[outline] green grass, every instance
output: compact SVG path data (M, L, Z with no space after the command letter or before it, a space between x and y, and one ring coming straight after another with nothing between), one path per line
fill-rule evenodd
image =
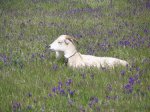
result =
M69 112L67 111L76 112L80 111L91 112L109 112L113 111L118 112L126 112L130 111L135 112L148 112L150 109L150 61L150 23L149 12L150 8L146 5L150 3L145 0L134 2L130 0L126 0L122 1L118 0L112 0L112 5L109 0L81 0L72 1L68 0L44 0L1 0L0 5L0 84L0 112L41 112L39 111L46 112ZM126 60L130 63L130 67L118 67L112 70L92 68L78 69L73 69L65 66L64 59L58 60L55 59L55 53L49 51L48 46L51 43L61 34L67 34L75 36L79 41L77 47L80 52L86 54L90 54L98 56L104 56L115 57ZM67 80L71 80L70 84L66 85ZM56 93L53 91L57 87Z

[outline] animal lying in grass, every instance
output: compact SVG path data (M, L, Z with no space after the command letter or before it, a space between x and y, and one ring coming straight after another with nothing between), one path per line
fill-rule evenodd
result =
M128 62L123 60L111 57L98 57L90 55L85 55L78 52L75 46L75 43L73 42L78 41L75 38L68 35L63 35L59 36L51 45L50 43L50 48L51 50L56 52L56 58L60 58L62 54L63 54L66 59L68 60L67 65L74 68L90 67L105 68L114 68L116 66L124 66L128 65Z

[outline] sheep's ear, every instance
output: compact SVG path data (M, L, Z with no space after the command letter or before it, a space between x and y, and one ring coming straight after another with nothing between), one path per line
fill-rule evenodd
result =
M67 39L73 43L76 42L78 45L78 42L76 38L69 36L67 36L66 39Z

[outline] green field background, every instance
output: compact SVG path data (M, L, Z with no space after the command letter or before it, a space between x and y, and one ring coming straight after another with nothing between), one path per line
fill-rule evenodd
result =
M150 0L0 0L0 112L149 112L150 110ZM55 53L49 50L49 44L53 42L58 36L64 34L73 36L77 39L79 43L77 46L78 51L84 54L88 54L103 57L116 57L127 61L131 64L126 67L119 66L111 70L104 68L99 69L95 68L73 69L64 65L64 58L59 60L55 59Z

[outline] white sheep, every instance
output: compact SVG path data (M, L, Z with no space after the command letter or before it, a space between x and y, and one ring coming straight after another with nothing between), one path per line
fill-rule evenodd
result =
M65 58L69 61L68 62L67 64L71 67L76 68L86 67L90 67L107 68L114 68L116 66L120 66L118 65L124 66L128 65L128 62L125 61L120 59L109 57L98 57L90 55L84 55L78 52L74 44L74 40L75 42L76 40L75 38L68 35L63 35L59 36L51 45L50 43L50 48L51 50L56 52L56 58L60 58L63 52Z

